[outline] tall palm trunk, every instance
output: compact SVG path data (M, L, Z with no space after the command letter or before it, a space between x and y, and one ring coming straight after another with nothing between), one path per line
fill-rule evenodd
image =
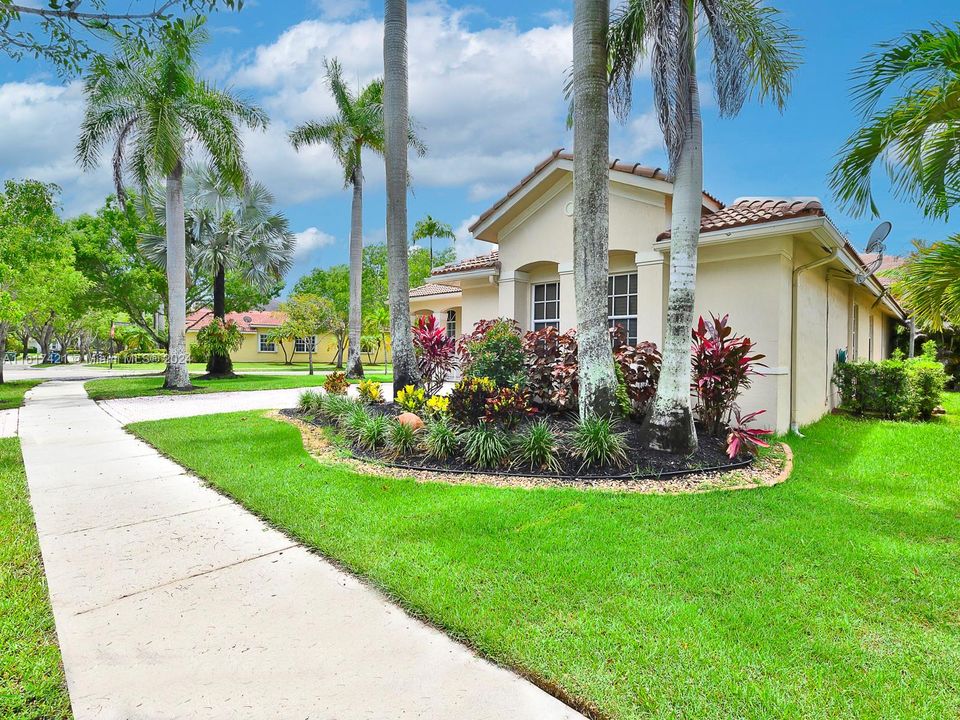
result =
M362 191L363 181L361 165L359 159L352 178L353 191L350 248L350 300L348 324L348 351L346 375L350 378L363 378L364 374L361 358L361 306L363 241L362 232Z
M574 72L574 272L579 358L579 407L581 416L612 414L616 407L617 380L614 368L608 329L608 290L609 178L608 173L609 121L607 71L607 33L609 18L609 0L576 0L573 34Z
M703 175L702 130L698 85L695 72L691 72L689 80L690 104L690 120L675 170L671 228L669 292L661 374L649 421L651 443L654 447L676 453L685 453L695 450L698 444L690 402L691 390L691 336L692 332L698 245L703 195Z
M167 175L166 188L166 235L167 243L166 266L168 289L168 305L167 310L169 330L168 358L164 385L165 389L185 390L192 389L186 359L185 329L186 325L185 299L186 295L186 254L182 164L178 162L175 168Z
M384 110L387 207L386 227L388 254L389 299L393 353L394 391L398 390L409 384L419 384L420 380L413 344L409 307L409 279L407 241L407 152L409 136L407 52L407 0L385 0L384 49Z
M217 265L214 278L213 293L213 316L225 324L225 297L226 293L225 282L225 266L221 263ZM212 377L234 377L232 360L229 354L221 354L212 352L206 366L207 374Z

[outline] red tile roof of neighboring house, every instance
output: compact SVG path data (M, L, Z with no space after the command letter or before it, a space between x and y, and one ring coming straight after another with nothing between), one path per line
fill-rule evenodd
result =
M895 279L891 277L884 275L884 271L892 270L901 266L906 262L906 258L900 256L890 255L884 255L878 268L874 271L877 278L884 287L889 287L894 283ZM868 266L877 259L878 255L874 253L861 252L859 254L864 264Z
M479 216L477 220L468 228L472 232L498 209L526 186L546 167L556 159L572 161L574 157L572 152L565 152L562 148L556 150L548 157L540 163L525 177L492 206ZM609 165L610 169L643 177L670 182L669 176L661 169L643 165L639 163L626 163L614 158ZM711 194L704 192L703 196L722 207L723 203Z
M714 213L702 215L700 232L704 233L802 217L825 217L825 211L819 200L813 199L793 200L773 198L753 198L740 200ZM672 233L668 230L659 235L657 240L669 239Z
M226 321L236 323L242 332L247 333L257 332L255 328L274 327L281 325L286 318L286 314L276 311L249 311L241 312L226 313ZM209 325L213 317L212 311L207 308L195 311L186 317L186 326L188 331L201 329Z
M427 283L423 285L412 289L409 295L412 298L417 298L438 295L460 293L462 288L450 285L435 283Z
M433 269L432 274L434 276L492 268L499 268L499 258L498 251L493 251L490 253L473 257L452 263Z

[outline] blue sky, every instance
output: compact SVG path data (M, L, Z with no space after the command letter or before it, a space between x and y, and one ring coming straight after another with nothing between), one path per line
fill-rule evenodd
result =
M414 185L410 205L410 223L428 212L459 229L458 251L462 256L487 249L467 236L465 226L554 148L571 145L561 91L564 70L569 63L571 3L550 0L411 2L411 109L432 152L412 163ZM255 176L272 188L302 242L290 281L311 268L346 261L350 197L328 152L318 148L296 155L283 139L292 125L328 113L333 108L322 83L322 58L335 55L359 83L381 73L381 3L361 0L248 0L242 13L217 13L210 21L212 40L201 59L205 75L263 105L274 119L268 132L247 137L248 158ZM705 187L727 203L741 196L819 196L837 225L861 248L877 220L851 218L838 211L825 182L833 156L857 123L849 98L850 72L875 43L936 22L955 22L947 3L930 0L879 0L870 3L835 0L781 0L777 3L806 44L788 107L782 115L770 106L747 105L738 118L721 120L705 96ZM111 187L106 169L82 174L71 157L82 103L78 85L56 77L42 63L2 59L0 70L0 177L36 177L62 185L65 214L94 210ZM650 105L649 77L637 77L634 112L627 124L613 129L610 154L626 160L661 166L667 163ZM935 239L960 231L960 223L927 222L913 207L889 196L883 176L877 178L882 217L894 223L889 250L905 252L912 237ZM382 242L385 219L381 162L369 155L366 162L365 233L368 242Z

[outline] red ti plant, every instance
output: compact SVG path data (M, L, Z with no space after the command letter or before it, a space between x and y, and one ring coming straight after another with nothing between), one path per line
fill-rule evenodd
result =
M614 357L620 372L631 405L630 416L635 417L642 417L647 405L656 392L661 366L661 355L655 343L643 340L636 345L628 344L625 330L620 324L610 330Z
M546 410L569 410L576 406L578 399L578 348L575 331L571 330L561 334L557 329L551 326L547 326L539 330L528 332L523 336L523 358L527 389L530 395L530 401L534 406Z
M734 408L735 421L731 423L727 437L727 454L732 460L743 451L753 454L761 447L769 447L769 443L762 438L772 434L771 430L752 428L747 427L756 417L765 412L765 410L756 411L745 416L741 416L738 408Z
M752 378L765 355L752 353L756 344L747 337L734 335L726 314L721 318L711 315L711 319L707 322L701 316L692 334L693 339L692 356L693 374L692 389L697 395L696 410L699 418L709 432L719 436L729 423L740 393L750 386Z
M435 395L441 388L446 378L453 369L456 346L454 339L447 336L445 329L433 314L419 317L413 331L413 341L425 392L429 395Z

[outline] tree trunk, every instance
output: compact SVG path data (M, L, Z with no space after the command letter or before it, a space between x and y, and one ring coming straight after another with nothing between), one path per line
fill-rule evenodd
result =
M216 269L213 291L213 316L225 323L225 267L220 263ZM232 360L229 354L211 353L206 366L207 376L213 378L229 378L236 377L233 371Z
M362 191L363 181L360 161L354 170L352 181L353 190L350 247L350 300L348 326L349 338L346 374L348 378L363 378L364 374L361 358L361 332L362 320L361 316L362 264L363 247L362 230Z
M386 231L387 236L390 321L393 348L394 390L398 391L406 385L420 385L420 377L414 349L409 307L409 279L407 237L407 187L408 183L407 158L409 135L407 51L407 0L385 0L384 49L384 93L385 159L387 204Z
M697 265L697 256L703 197L703 182L702 129L696 72L690 74L690 115L688 128L675 171L671 227L669 292L661 374L649 418L650 442L656 448L676 453L689 453L696 449L698 444L690 401L691 389L691 341Z
M0 322L0 385L4 384L4 367L8 333L9 329L9 324L5 322Z
M609 20L609 0L576 0L573 33L574 74L574 272L579 362L579 407L581 418L591 415L610 416L615 412L617 383L608 328L609 137L609 117L607 71L607 31Z
M166 237L167 243L166 266L168 289L168 358L163 389L184 390L192 389L187 365L185 336L186 324L186 252L184 206L182 177L184 171L179 161L173 171L168 175L166 183Z
M308 355L309 375L314 375L313 356L313 349L312 345L308 345Z

